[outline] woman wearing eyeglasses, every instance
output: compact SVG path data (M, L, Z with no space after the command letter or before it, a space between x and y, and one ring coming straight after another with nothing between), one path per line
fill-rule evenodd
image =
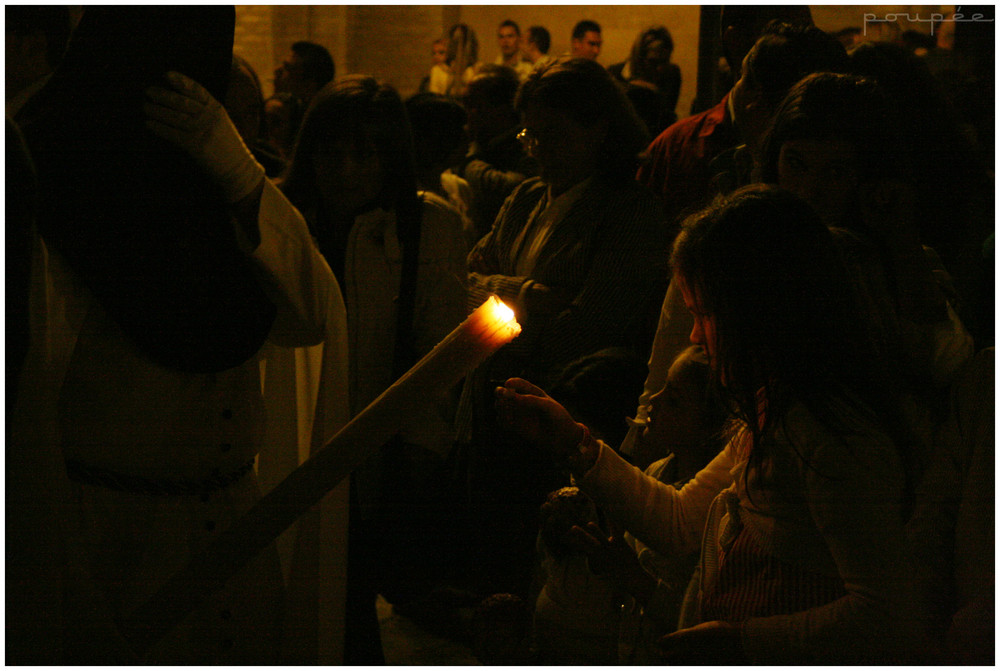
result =
M661 301L666 288L668 243L662 210L651 194L633 180L640 153L648 143L645 129L627 99L603 68L589 60L561 60L534 72L522 86L516 104L525 124L519 138L540 167L540 177L524 181L505 202L490 232L480 240L469 256L469 307L477 306L492 292L513 307L524 330L520 337L497 353L467 380L458 419L459 439L467 448L470 460L468 479L474 564L479 575L490 577L489 588L521 593L526 589L536 531L537 510L546 492L564 483L553 470L517 440L494 424L491 381L528 371L538 380L552 380L569 361L610 346L630 346L645 359L656 316L655 302Z

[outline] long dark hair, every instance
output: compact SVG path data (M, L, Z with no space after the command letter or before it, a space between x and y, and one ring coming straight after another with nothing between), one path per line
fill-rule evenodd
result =
M350 75L324 86L313 99L306 113L294 147L283 189L291 201L301 209L317 208L320 204L313 161L314 157L339 138L347 137L378 152L383 174L383 182L378 204L386 210L409 207L416 199L416 183L414 170L412 133L405 107L395 89L367 75Z
M669 58L674 50L674 42L668 29L663 25L648 28L638 35L631 48L629 58L633 77L656 83L656 79L648 70L646 62L646 49L655 42L662 42Z
M320 248L338 279L343 283L346 248L350 227L335 223L325 208L319 192L313 159L341 138L348 138L359 151L374 150L378 154L381 167L381 188L373 205L395 212L397 236L404 249L418 244L421 206L417 191L412 132L405 107L396 90L366 75L351 75L325 85L310 103L297 138L282 189L291 202L302 212L315 212L315 218L309 222Z
M890 178L908 178L908 172L903 161L898 127L883 91L874 80L850 75L823 72L808 75L791 88L777 109L763 141L761 176L764 182L778 184L778 162L782 145L791 140L808 139L842 139L850 142L857 148L861 183Z
M844 409L878 424L897 439L896 404L883 367L869 338L863 314L831 232L807 204L791 194L774 186L750 185L687 218L675 243L671 260L674 273L699 300L702 308L714 318L716 334L713 371L717 388L752 435L751 465L758 467L768 458L767 439L782 425L792 405L800 403L835 435L849 435L854 427L844 420ZM766 400L766 410L760 422L760 389Z
M587 59L558 59L532 72L519 91L515 104L517 110L523 112L528 105L536 105L565 113L578 122L588 126L604 120L608 121L608 131L599 151L599 170L607 178L622 180L633 179L640 156L648 144L649 139L647 130L623 91L605 69L594 61Z
M466 69L477 66L478 60L478 41L475 31L465 23L459 23L452 26L446 34L446 61L451 70L452 78L448 86L447 94L454 97L458 97L464 94L466 86L464 76Z
M264 101L261 84L258 75L248 61L237 54L233 54L230 75L230 82L228 92L232 91L233 84L241 77L253 87L254 97L252 113L258 127L256 137L243 139L248 143L266 139L268 135L267 117L264 112ZM226 109L232 119L234 115L232 110ZM234 118L234 123L239 127Z

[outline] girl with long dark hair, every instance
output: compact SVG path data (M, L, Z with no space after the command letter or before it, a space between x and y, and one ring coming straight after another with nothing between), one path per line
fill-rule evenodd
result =
M639 473L575 422L537 386L516 377L497 390L498 410L508 425L563 460L575 474L579 486L607 511L612 520L659 553L701 549L699 588L679 631L660 641L670 663L889 663L907 652L911 601L903 570L902 541L906 494L905 449L891 388L887 386L831 233L807 205L790 194L771 187L753 185L689 218L674 245L673 274L696 321L690 337L709 355L714 382L736 417L727 447L693 480L679 490ZM621 551L621 541L592 529L574 531L597 557Z
M417 190L413 157L413 140L405 107L394 89L366 76L355 74L328 84L314 97L303 122L283 188L290 200L303 212L323 254L344 288L349 340L349 393L352 415L358 413L465 318L465 257L467 250L460 215L439 196ZM376 592L393 602L408 597L416 574L437 569L427 513L435 487L425 485L451 445L451 421L455 398L443 389L436 404L407 423L402 432L352 474L350 545L348 564L348 607L345 664L383 663L374 605Z

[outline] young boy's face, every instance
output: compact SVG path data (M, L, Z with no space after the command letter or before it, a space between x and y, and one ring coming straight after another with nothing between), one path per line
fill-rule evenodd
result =
M432 56L433 64L441 64L445 62L447 58L447 48L444 42L439 41L434 43L432 46Z
M697 365L693 363L688 355L682 355L670 367L664 388L650 398L649 416L641 438L641 449L644 462L652 462L671 453L680 454L686 450L700 450L709 437L710 429L706 427L705 386L703 364Z

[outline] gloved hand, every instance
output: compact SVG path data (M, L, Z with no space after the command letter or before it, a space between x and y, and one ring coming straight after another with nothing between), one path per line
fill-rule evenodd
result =
M155 134L185 151L223 191L228 203L236 203L252 192L264 178L264 170L249 151L222 105L203 87L195 81L173 70L165 75L171 89L155 86L147 89L146 94L149 99L143 106L147 127Z

